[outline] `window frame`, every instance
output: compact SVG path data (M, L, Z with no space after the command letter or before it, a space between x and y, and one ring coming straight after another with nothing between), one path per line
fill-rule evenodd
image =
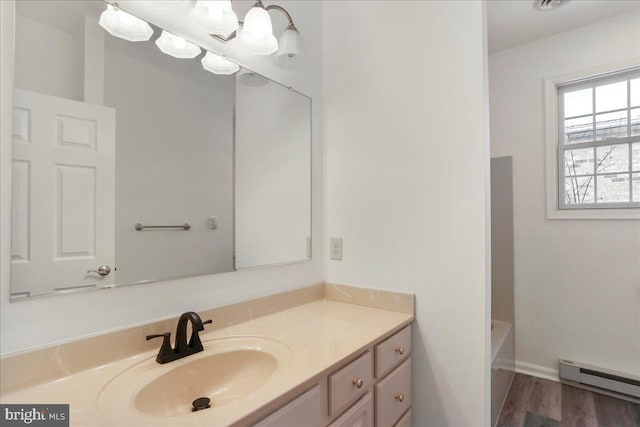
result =
M571 90L598 86L609 81L613 82L626 75L640 71L640 59L633 60L609 65L560 76L545 78L545 127L546 135L545 139L546 187L546 219L623 219L640 220L640 202L607 203L605 207L601 204L567 205L561 195L560 189L564 187L565 178L564 173L564 164L560 155L564 155L565 149L586 148L624 144L629 144L637 140L638 136L628 136L623 138L572 144L568 145L561 144L564 139L563 118L559 117L564 108L564 97L558 94ZM631 109L628 99L627 111L628 129L631 125L629 116ZM619 174L630 174L630 180L634 179L631 170ZM595 105L592 113L595 119ZM594 119L594 137L596 124ZM595 173L593 178L598 179Z

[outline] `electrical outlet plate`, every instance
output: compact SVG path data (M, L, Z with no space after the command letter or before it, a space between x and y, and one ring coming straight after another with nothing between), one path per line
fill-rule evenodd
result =
M340 237L330 237L330 260L343 260L343 239Z

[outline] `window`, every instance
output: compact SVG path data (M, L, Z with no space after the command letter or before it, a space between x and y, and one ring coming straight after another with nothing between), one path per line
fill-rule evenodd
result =
M640 61L633 60L545 80L546 176L546 202L548 219L640 219Z
M558 142L557 146L558 180L558 205L560 209L601 208L631 208L640 207L640 71L638 69L557 86L558 114Z

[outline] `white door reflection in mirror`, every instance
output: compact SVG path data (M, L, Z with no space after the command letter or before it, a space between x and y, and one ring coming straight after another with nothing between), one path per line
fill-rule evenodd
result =
M112 108L16 89L14 104L12 247L12 284L17 289L27 289L35 295L51 289L62 290L81 287L110 285L114 283L113 274L104 276L87 272L103 265L113 266L114 258L115 172L115 113Z

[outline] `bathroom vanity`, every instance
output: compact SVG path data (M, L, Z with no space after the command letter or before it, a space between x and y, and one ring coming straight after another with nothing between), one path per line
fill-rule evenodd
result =
M408 354L411 348L411 337L410 326L406 326L391 336L365 348L357 358L349 362L343 359L326 375L321 375L315 379L316 385L255 425L262 427L297 426L373 426L376 419L375 426L411 426L411 360ZM376 361L374 371L374 357Z
M414 296L340 285L320 284L301 289L228 306L199 312L203 319L213 319L213 324L199 334L205 350L165 364L155 362L160 342L145 340L145 335L175 330L176 318L32 351L6 356L1 361L2 403L69 403L71 425L172 425L297 426L411 426L411 325L414 311ZM211 398L210 408L192 412L192 401L202 397Z
M220 280L210 280L208 275L238 271L238 277L258 277L242 270L277 265L285 278L284 264L316 263L300 269L320 271L318 229L312 233L312 206L312 169L319 165L312 155L313 119L311 98L298 90L298 78L285 85L242 66L235 75L214 75L202 60L219 50L218 42L192 24L189 8L163 10L161 2L118 1L117 9L131 18L148 20L153 39L132 43L103 27L102 18L119 12L102 1L48 2L24 0L3 6L3 25L10 21L11 53L2 52L14 81L1 83L12 95L12 133L3 137L3 158L11 177L1 194L11 198L10 250L10 299L30 310L33 298L72 296L88 309L72 321L100 319L88 331L107 330L124 302L141 314L132 320L136 326L19 353L4 354L0 360L0 402L27 404L69 404L72 426L351 426L402 426L411 424L411 324L414 314L413 295L323 284L210 310L201 304L215 304ZM174 56L157 43L170 34L186 36L203 57ZM35 318L27 325L52 342L72 315L58 322ZM203 351L186 351L186 319L170 307L180 307L198 327ZM139 299L116 288L168 280L175 289L152 290ZM87 289L102 292L93 306L80 299ZM201 275L198 287L183 284L179 279ZM143 324L158 311L169 319ZM180 343L169 349L167 331ZM10 330L31 337L30 330L14 328ZM228 287L244 283L224 278ZM179 346L181 358L169 352ZM317 87L311 80L300 89Z

